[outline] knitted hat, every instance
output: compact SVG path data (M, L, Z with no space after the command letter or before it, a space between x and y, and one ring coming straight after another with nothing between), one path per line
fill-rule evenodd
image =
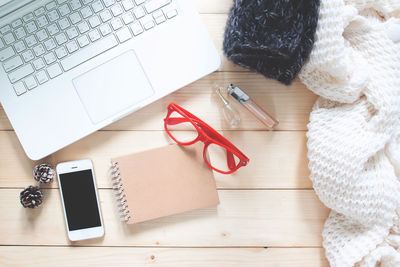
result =
M302 67L305 61L310 54L314 41L314 36L318 20L320 0L235 0L231 9L225 32L223 47L225 55L235 63L249 69L259 72L268 78L272 78L288 85L295 79Z

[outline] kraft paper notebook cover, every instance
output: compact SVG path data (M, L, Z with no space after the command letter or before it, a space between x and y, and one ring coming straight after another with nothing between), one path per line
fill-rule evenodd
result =
M154 149L147 151L112 159L112 167L113 185L119 205L121 220L129 224L137 223L184 212L219 205L219 200L212 170L204 163L202 144L185 147L174 144L163 147Z

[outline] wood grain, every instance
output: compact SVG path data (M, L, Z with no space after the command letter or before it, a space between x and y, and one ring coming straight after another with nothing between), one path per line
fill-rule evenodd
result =
M230 131L222 133L250 158L250 164L231 175L224 175L215 173L218 188L232 189L281 188L313 188L309 179L308 161L306 155L306 141L305 132L275 132L253 131ZM90 157L94 164L99 188L111 188L108 172L108 165L111 158L166 145L172 142L168 136L162 131L104 131L95 133L41 161L51 163L54 167L57 163ZM25 155L14 132L0 132L0 171L0 187L15 187L22 188L33 181L32 170L34 165L40 163L30 161ZM50 187L57 187L57 183L55 182Z
M220 267L244 266L261 267L287 267L291 266L302 267L327 267L328 263L324 258L323 249L319 248L217 248L138 248L116 247L101 248L85 247L80 248L72 247L0 247L0 266L8 266L12 267L37 265L43 267L63 266L86 267L93 266L97 267L104 266L117 266L121 267L142 266L148 265L155 266L174 267L178 266L207 267L217 266Z
M220 203L218 207L200 210L129 226L119 222L112 189L100 189L99 194L106 233L103 239L71 243L67 240L59 193L57 189L44 189L45 200L40 209L32 210L24 209L19 202L19 189L2 189L0 197L0 208L2 215L0 222L0 245L53 245L130 246L218 247L321 247L321 233L324 222L328 214L328 209L321 204L312 190L219 190Z
M195 0L195 2L198 12L202 14L228 14L229 11L231 6L232 6L233 2L232 0Z
M222 65L218 71L123 119L42 160L55 164L62 161L91 158L95 165L100 197L106 230L105 238L96 240L72 243L67 240L57 182L45 187L45 202L38 210L28 210L21 207L18 196L22 188L35 183L32 177L32 167L39 162L30 161L23 151L0 104L0 215L0 266L142 266L146 265L163 266L276 266L280 267L295 266L328 266L321 244L321 232L329 210L320 203L312 188L307 166L305 133L310 112L317 97L303 86L298 79L289 87L235 65L223 56L222 47L224 30L232 0L195 0L198 11L222 57ZM119 222L111 190L106 166L110 157L126 154L164 145L170 142L163 131L162 121L168 102L175 102L187 108L226 136L251 158L250 165L229 177L215 173L221 203L218 207L182 214L129 227ZM276 132L267 132L262 124L231 99L231 103L241 112L242 122L238 128L229 128L222 118L220 103L211 89L216 84L226 86L231 83L239 85L264 108L280 120L280 124Z

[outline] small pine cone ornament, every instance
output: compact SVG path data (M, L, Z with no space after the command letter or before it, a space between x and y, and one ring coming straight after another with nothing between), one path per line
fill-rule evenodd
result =
M35 167L33 172L34 178L35 180L42 184L48 184L52 182L54 178L55 174L55 172L51 165L47 164L41 164L36 166Z
M23 207L26 208L36 208L42 203L43 199L43 194L39 187L37 186L30 186L21 191L20 196L20 201Z

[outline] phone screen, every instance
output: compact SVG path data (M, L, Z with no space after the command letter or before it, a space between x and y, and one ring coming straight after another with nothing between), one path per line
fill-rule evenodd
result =
M101 226L101 223L95 188L92 171L90 170L86 170L68 173L60 174L61 189L64 201L68 225L70 231Z

